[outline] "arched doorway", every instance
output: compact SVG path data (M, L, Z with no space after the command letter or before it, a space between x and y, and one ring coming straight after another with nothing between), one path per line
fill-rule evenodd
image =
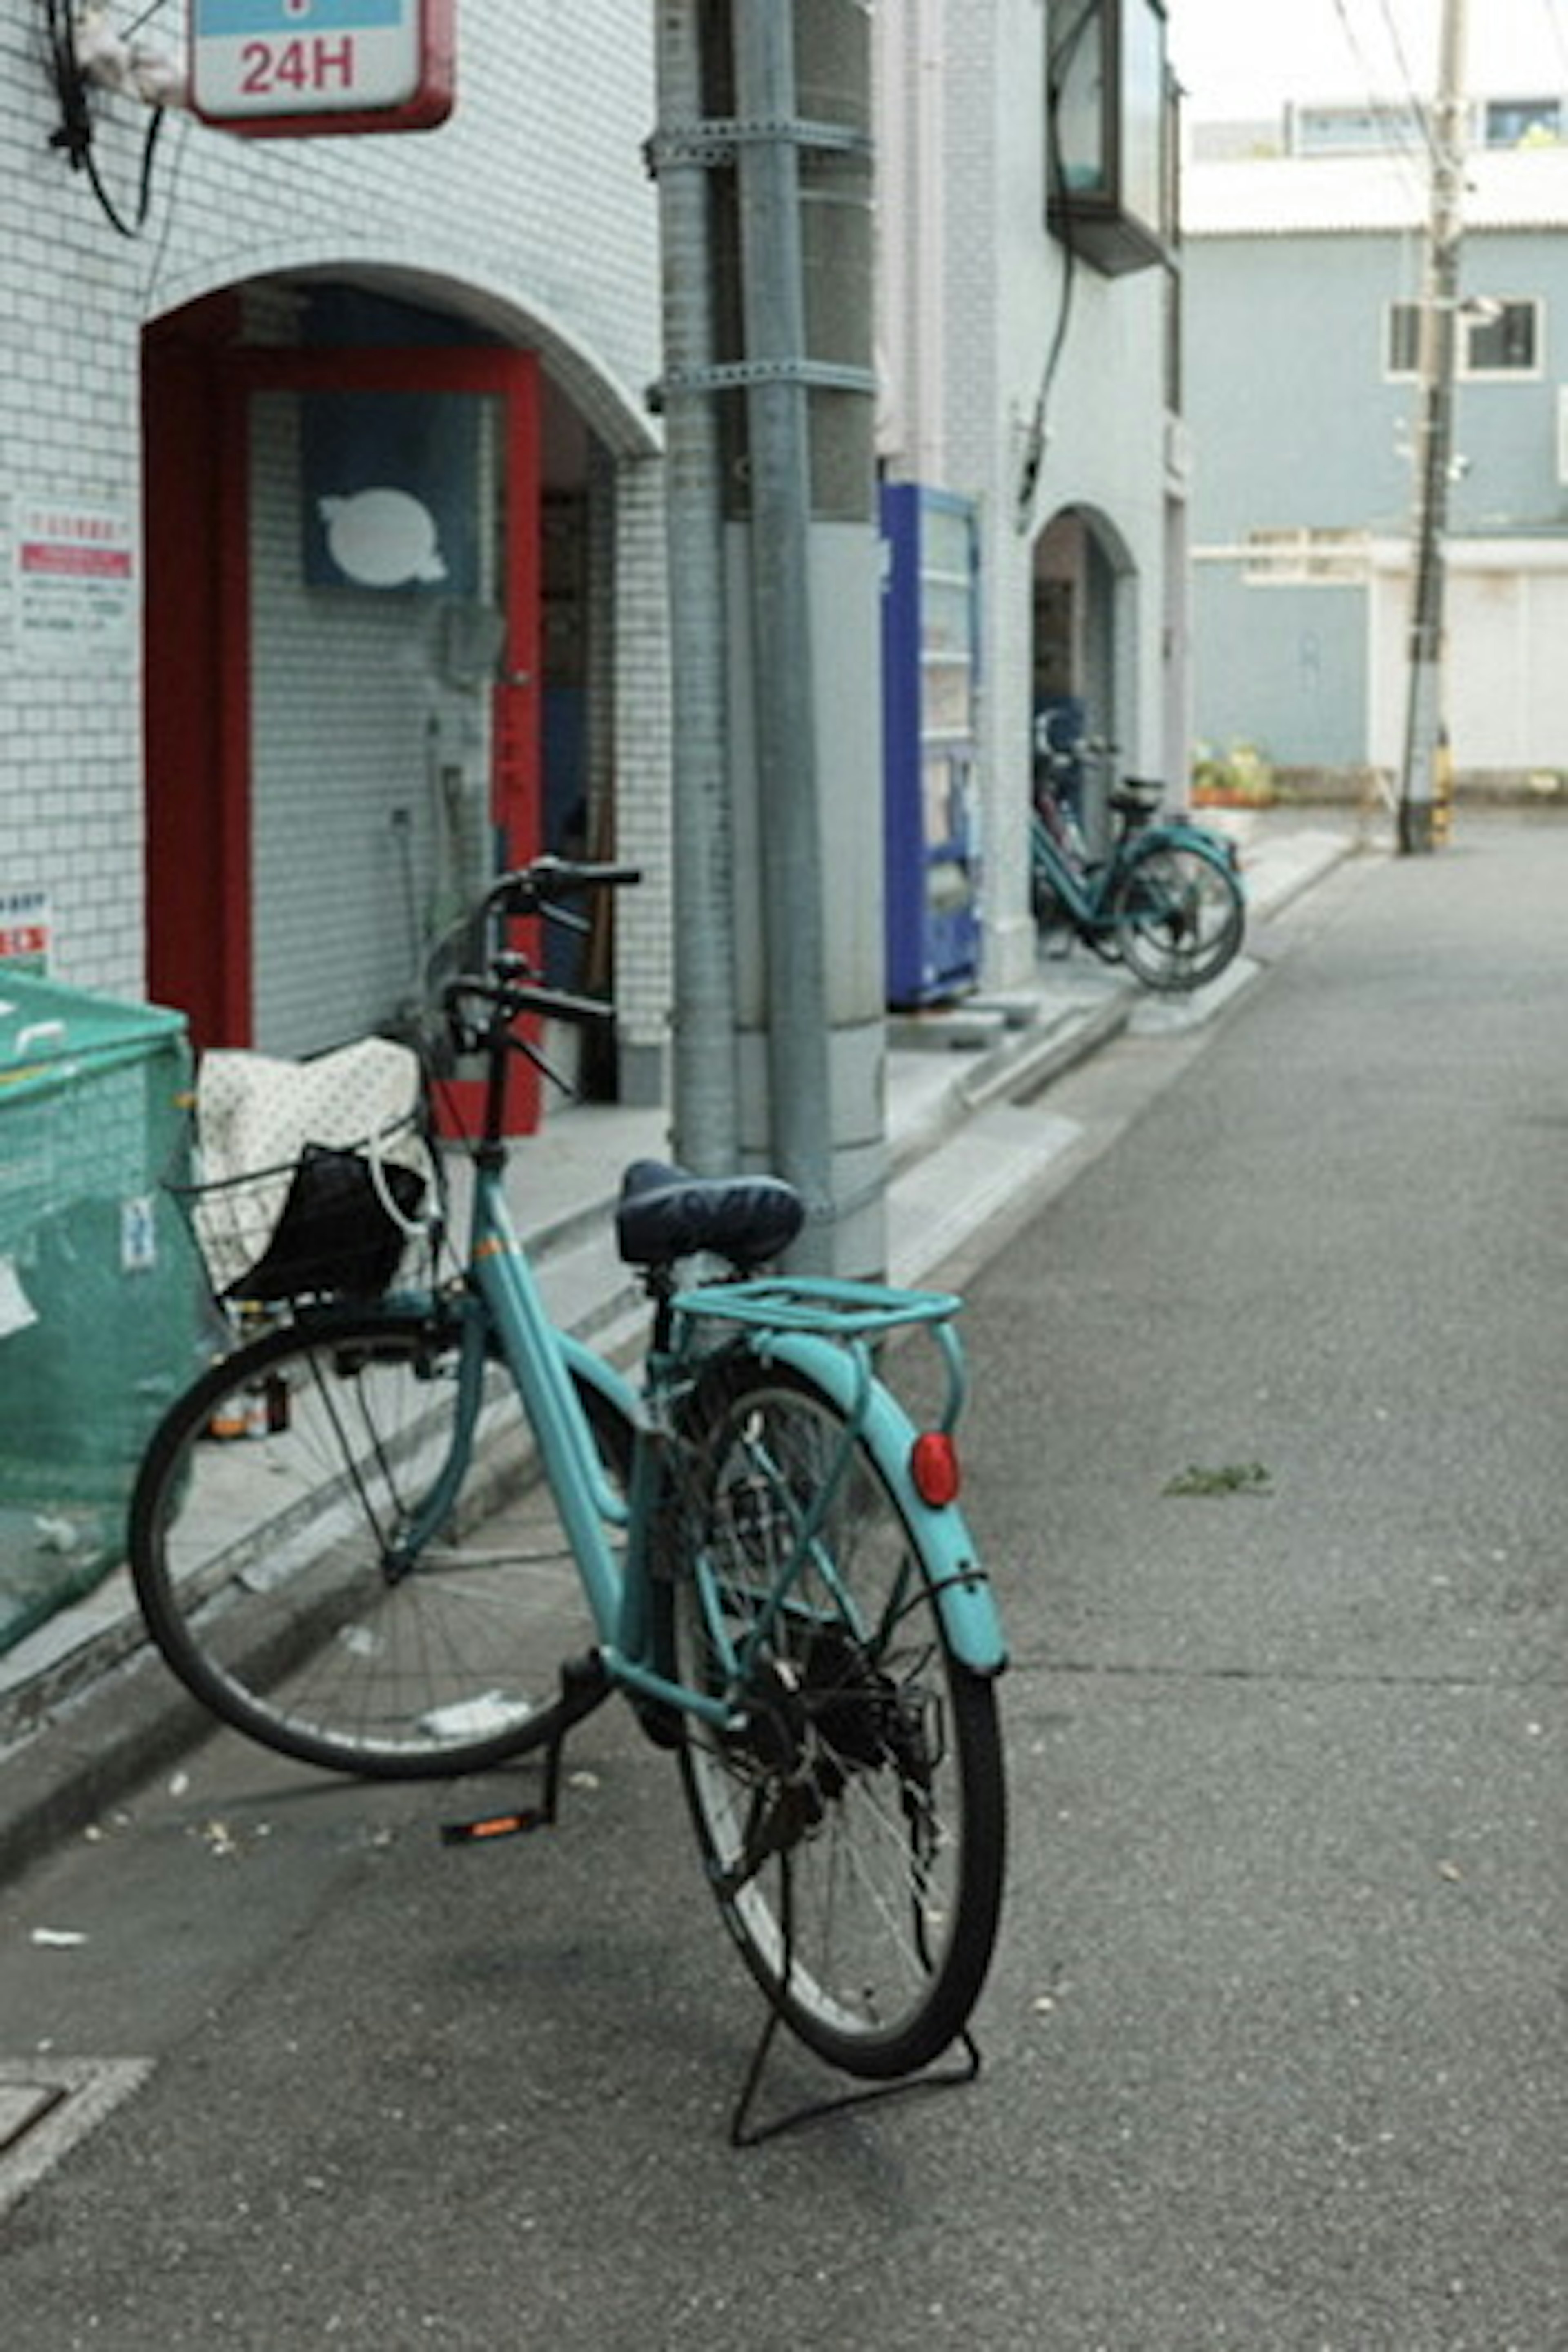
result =
M1105 822L1105 797L1120 743L1121 714L1129 700L1131 657L1121 616L1128 603L1122 590L1132 571L1125 542L1101 515L1075 505L1058 510L1036 541L1033 563L1032 712L1037 743L1044 727L1058 746L1074 747L1070 773L1062 778L1091 843L1100 836Z
M528 352L508 346L449 314L319 279L254 286L205 299L147 330L143 399L146 499L147 963L151 994L186 1012L195 1040L301 1054L403 1018L419 993L423 967L500 864L589 840L587 575L595 442ZM513 1126L531 1122L531 1088L514 1107Z

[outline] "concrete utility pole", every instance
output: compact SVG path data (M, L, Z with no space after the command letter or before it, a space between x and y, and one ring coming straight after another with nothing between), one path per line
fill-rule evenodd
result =
M1421 853L1432 849L1436 773L1443 729L1442 698L1446 530L1452 449L1458 292L1465 145L1463 93L1464 0L1444 0L1438 89L1431 124L1432 176L1419 339L1420 408L1415 448L1415 491L1406 722L1396 835L1401 853Z
M831 1213L829 1066L814 646L809 566L812 486L798 148L787 132L796 121L794 7L778 0L736 0L733 17L736 110L746 134L739 148L740 249L745 352L752 669L752 701L759 839L763 859L763 933L767 982L767 1066L773 1156L820 1221Z
M751 630L735 783L755 852L741 885L739 1013L743 1152L750 1161L769 1160L806 1195L808 1222L791 1258L798 1271L863 1276L885 1270L885 1005L880 667L880 553L875 476L869 14L862 0L731 0L746 450L736 532Z
M869 21L864 0L658 0L661 126L654 148L663 202L673 650L678 740L691 716L707 730L717 680L728 683L724 740L705 731L677 752L677 1148L707 1161L723 1124L703 1097L703 1065L721 1052L734 1077L739 1166L774 1168L806 1196L807 1225L791 1257L798 1271L866 1276L884 1270L886 1184L879 555L874 463ZM706 598L715 499L721 518L725 601L715 616ZM716 757L727 767L728 829L721 841L707 788ZM727 866L733 908L721 927L712 896ZM718 965L727 966L726 1022L717 1016Z

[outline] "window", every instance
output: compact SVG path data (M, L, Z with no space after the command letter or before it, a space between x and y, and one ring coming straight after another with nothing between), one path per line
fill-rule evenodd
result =
M1461 310L1461 372L1469 376L1540 373L1540 304L1532 300L1491 300L1466 306Z
M1248 586L1332 586L1364 583L1369 575L1369 541L1364 530L1302 528L1258 529L1247 533L1243 576Z
M1391 376L1414 376L1418 373L1420 359L1420 311L1418 304L1400 300L1388 307L1384 372Z
M1287 106L1287 120L1289 152L1300 156L1399 151L1420 153L1426 135L1422 110L1413 104L1389 102L1335 106Z
M1536 99L1488 100L1484 111L1484 142L1489 147L1555 145L1562 142L1564 129L1563 101L1559 98L1544 97Z
M1538 378L1543 371L1543 305L1535 298L1471 298L1459 304L1455 372L1463 379ZM1419 373L1421 306L1414 301L1391 303L1386 313L1384 370L1389 377L1415 376Z
M1053 8L1047 89L1048 220L1053 231L1101 271L1112 276L1165 261L1173 229L1171 189L1174 87L1165 58L1165 16L1163 0L1069 0Z

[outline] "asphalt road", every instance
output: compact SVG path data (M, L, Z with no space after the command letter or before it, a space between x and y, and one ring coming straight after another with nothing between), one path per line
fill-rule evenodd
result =
M996 1573L1016 1654L1004 1690L1014 1807L1011 1895L973 2086L891 2100L737 2155L725 2127L758 2022L755 2000L710 1910L668 1766L607 1710L580 1732L563 1827L533 1840L454 1853L435 1832L486 1793L335 1784L221 1736L0 1898L0 2123L42 2175L0 2221L0 2323L7 2352L447 2346L528 2352L922 2346L1117 2352L1554 2352L1568 2345L1568 1731L1560 1415L1568 1230L1568 824L1472 820L1432 859L1355 862L1261 940L1268 977L1207 1030L1130 1036L1040 1103L1084 1130L1060 1186L970 1282L969 1506ZM69 2096L26 2130L17 2103L53 2066ZM824 2087L787 2050L770 2080L781 2103ZM150 2062L143 2070L73 2075L79 2060Z

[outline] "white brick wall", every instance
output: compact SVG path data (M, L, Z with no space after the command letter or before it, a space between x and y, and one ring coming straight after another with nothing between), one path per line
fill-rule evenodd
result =
M637 890L622 894L617 905L617 998L631 1090L646 1098L660 1076L667 1080L666 1053L672 971L672 915L668 850L670 709L667 614L668 594L661 467L652 460L622 467L618 477L616 606L616 690L615 733L616 780L616 850L622 861L642 866L646 880Z
M642 398L659 364L657 209L639 152L653 122L652 10L617 0L531 0L528 11L473 5L459 12L458 108L439 131L406 136L249 142L169 115L156 152L151 215L140 237L118 236L80 173L47 144L59 113L44 68L37 0L0 0L0 497L140 505L139 339L142 324L216 289L301 269L373 279L542 352L548 371L614 454L639 461L654 445ZM0 887L41 887L52 897L59 977L133 995L143 984L142 878L142 783L139 657L47 673L19 646L11 594L12 532L5 528L0 606ZM336 778L344 857L389 858L384 821L355 839L352 773L366 751L353 710L342 708L342 738L311 745L308 773ZM289 713L326 643L285 631L258 674L258 709L269 714L268 758L287 752ZM148 114L128 100L97 98L95 153L115 202L132 210ZM258 1007L288 1033L307 929L319 972L322 927L301 911L269 943L258 977ZM654 714L635 747L638 822L652 835L661 805L659 697L621 682L622 699ZM627 909L623 932L632 982L653 991L668 912ZM258 841L258 887L269 891L289 824L282 803L278 825ZM395 961L400 885L391 860L374 884L387 898L387 956ZM637 560L647 538L641 491L628 500ZM633 655L656 675L658 660L644 647Z
M121 238L49 138L58 114L42 64L38 0L0 0L0 887L42 887L52 896L60 976L133 995L143 986L142 683L136 653L53 671L26 657L15 624L6 500L32 494L137 509L140 495L139 338L144 324L214 290L289 272L346 276L459 313L505 341L531 347L614 459L614 588L595 571L597 610L613 598L615 676L591 679L592 707L615 718L595 738L598 766L614 751L621 851L657 878L622 901L617 922L619 993L628 1047L647 1064L662 1050L668 994L667 588L655 447L643 397L659 365L658 204L639 151L652 125L654 9L644 0L471 0L459 11L459 103L447 127L412 137L247 142L171 116L160 142L145 233ZM883 233L906 313L884 444L897 467L979 499L985 563L983 744L993 978L1010 978L1032 951L1021 860L1028 779L1031 536L1015 528L1021 445L1063 296L1062 251L1044 228L1044 0L902 0L879 13L879 64L891 77L882 128L911 143L884 180L884 202L919 205L921 234L890 215ZM1123 739L1129 765L1160 760L1162 627L1166 615L1156 274L1112 284L1079 269L1036 518L1079 507L1105 520L1125 558ZM296 775L314 779L330 767L347 833L334 855L363 858L386 897L385 965L362 965L366 988L385 989L401 952L400 874L386 824L355 824L353 780L367 714L343 708L342 739L298 747ZM267 1018L291 1034L303 974L321 979L302 923L270 940L258 979ZM130 100L97 99L98 156L116 197L132 204L147 116ZM308 632L280 641L258 688L272 728L286 730L290 687L330 646ZM263 888L291 887L287 794L279 833L257 844ZM405 740L419 722L395 678L379 713Z

